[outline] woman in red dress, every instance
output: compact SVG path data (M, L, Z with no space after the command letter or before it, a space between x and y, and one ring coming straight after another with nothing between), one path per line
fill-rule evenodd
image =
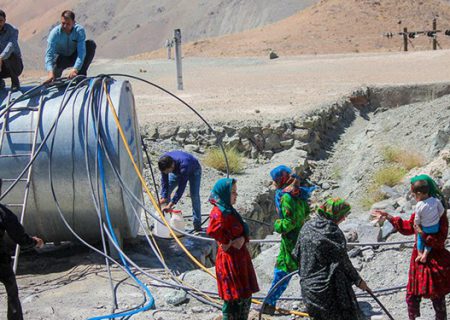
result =
M218 244L218 250L216 258L216 272L219 296L225 301L222 310L223 316L223 320L247 320L250 309L252 294L259 291L257 280L250 255L245 244L249 241L249 230L247 225L233 206L236 202L237 196L237 191L236 180L227 178L224 178L217 181L213 189L209 200L214 207L210 214L210 222L206 233L216 240Z
M439 232L435 234L424 235L425 242L426 246L430 246L432 250L429 255L426 262L416 262L418 251L415 243L411 256L406 299L408 310L409 319L414 320L420 316L420 303L422 298L426 298L431 299L436 316L435 320L446 320L447 316L445 298L446 294L450 293L450 252L445 249L445 243L448 233L448 219L446 214L443 214L439 223ZM415 214L413 213L409 220L404 220L399 217L394 217L390 215L385 211L377 210L373 214L379 221L388 220L394 227L399 232L404 235L417 235L417 231L414 226L414 222ZM427 180L435 189L436 185L430 177L423 175L412 179L412 182L418 179Z

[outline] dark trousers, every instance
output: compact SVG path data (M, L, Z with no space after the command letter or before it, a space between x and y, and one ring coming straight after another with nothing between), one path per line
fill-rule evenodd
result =
M418 317L420 317L420 308L421 296L410 295L407 293L406 300L408 308L408 315L410 320L414 320ZM446 304L445 300L445 296L437 298L431 299L435 313L435 320L447 320Z
M23 320L23 315L18 293L18 289L15 276L10 262L0 262L0 282L2 282L5 287L7 295L8 307L7 316L9 320Z
M53 71L56 78L60 78L64 69L73 67L77 58L77 50L70 56L66 56L60 55L57 57L55 69ZM81 68L78 72L78 75L87 75L87 71L95 55L96 47L95 41L90 40L86 40L86 55L83 64Z
M18 77L20 76L22 72L24 67L23 64L21 57L20 57L14 53L12 54L11 54L9 58L2 61L2 64L0 74L0 78L2 79L10 77L12 82L12 85L18 85L19 83Z

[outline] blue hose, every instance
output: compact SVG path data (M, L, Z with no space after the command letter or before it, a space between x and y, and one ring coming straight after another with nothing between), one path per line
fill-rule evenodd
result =
M147 311L155 306L155 301L150 291L147 286L142 283L132 272L122 254L119 251L120 258L129 275L133 278L140 287L145 291L149 298L149 302L147 304L140 308L125 312L101 316L97 317L89 318L89 320L93 320L112 319L123 317L131 316L141 312ZM97 150L98 154L98 158L99 172L102 188L103 197L104 201L105 213L106 218L108 227L112 236L114 242L118 245L119 243L113 229L111 221L109 212L108 201L106 193L106 188L104 176L104 171L102 155L102 151L99 144Z

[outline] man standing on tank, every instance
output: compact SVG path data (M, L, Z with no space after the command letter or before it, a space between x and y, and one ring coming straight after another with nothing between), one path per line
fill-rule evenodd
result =
M24 69L20 49L18 43L18 37L19 31L13 26L7 23L6 22L6 15L4 11L0 9L0 89L4 89L5 85L4 78L11 78L11 90L14 91L20 89L19 77Z
M6 206L0 204L0 281L5 287L7 295L7 301L8 305L7 318L9 320L23 320L23 315L19 297L17 284L14 272L11 263L12 261L10 252L7 249L4 239L5 232L7 232L9 237L17 244L21 246L21 249L30 249L34 247L41 248L44 243L42 239L37 237L31 237L27 234L14 213L9 210ZM0 195L1 193L1 189L2 181L0 178Z
M67 78L72 79L78 75L82 75L86 76L89 67L95 55L96 45L94 41L90 40L86 40L86 34L84 28L75 21L75 14L69 10L64 10L61 15L61 23L52 29L48 37L48 44L45 57L45 65L48 72L48 77L44 83L49 83L62 76L63 69L70 68Z

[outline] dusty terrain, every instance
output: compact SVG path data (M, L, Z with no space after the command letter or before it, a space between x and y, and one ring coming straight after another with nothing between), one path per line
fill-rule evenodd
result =
M333 102L350 94L354 88L366 85L424 84L450 81L447 70L449 51L404 54L396 53L286 58L275 61L253 58L231 59L185 59L185 90L179 95L198 108L214 124L240 121L253 123L260 119L289 119ZM55 251L51 246L41 253L23 256L18 278L25 313L28 319L82 319L111 312L111 293L103 258L82 247L65 244ZM433 134L448 122L448 96L435 101L407 106L373 115L359 115L345 131L324 161L317 163L316 183L322 184L330 178L334 167L350 164L342 174L342 180L336 179L339 187L335 192L345 196L353 192L351 200L357 202L364 187L345 178L368 179L369 173L357 170L359 161L371 168L378 159L369 155L378 153L377 144L365 144L364 129L370 128L370 138L391 143L403 143L402 135L409 136L405 141L424 150L427 159L433 159L433 153L429 147L433 140ZM393 285L404 285L410 249L396 246L391 249L366 249L353 260L374 289ZM159 124L168 120L187 126L196 119L163 94L133 82L134 90L141 124ZM173 289L156 287L154 281L141 277L151 288L157 302L157 310L138 315L133 319L146 319L152 315L157 319L212 319L220 312L191 298L189 302L176 307L167 302L177 293ZM273 165L283 162L293 166L297 159L296 149L292 148L276 155L270 160L265 159L247 160L245 172L238 177L241 184L238 207L244 211L249 206L248 199L268 188L268 172ZM145 77L176 92L173 61L147 61L99 60L92 69L92 73L113 72L126 72ZM173 243L163 240L160 243L167 257L169 267L191 284L212 291L216 290L214 280L193 266ZM125 248L132 258L147 271L167 279L167 277L141 236L138 241L129 243ZM118 269L113 268L113 278L118 289L119 308L126 309L142 302L142 296L133 283ZM265 245L262 254L254 260L263 294L268 290L278 246ZM397 319L405 319L404 291L380 297ZM211 185L221 174L206 167L201 195L205 214L209 209L206 199ZM417 132L411 133L407 123L397 128L396 123L404 120L416 124L428 114L436 115L423 122L424 137ZM382 314L372 300L364 298L361 302L366 314L382 320ZM350 225L367 224L367 211L360 209L354 211ZM173 142L163 141L155 144L155 156L164 150L176 147ZM286 297L299 297L298 280L294 278ZM294 300L281 303L288 308L304 308ZM1 293L0 315L5 315L5 294ZM427 302L422 319L430 319L432 312ZM193 241L186 240L190 248L204 249ZM180 205L188 212L190 202L188 198ZM347 157L356 152L355 157L347 158L340 156L344 149ZM401 238L395 234L391 240ZM410 68L412 60L416 68Z
M40 0L38 6L36 0L2 0L0 6L6 11L8 22L20 28L20 38L27 50L23 52L26 62L30 62L27 67L38 68L44 64L37 54L42 55L45 50L47 36L49 29L59 21L60 13L67 8L75 11L77 21L86 28L88 38L94 38L98 45L97 54L102 57L124 57L164 47L166 39L173 37L173 30L180 27L183 31L183 41L193 41L207 37L212 37L239 32L272 23L292 15L308 6L317 2L317 0L296 1L292 0L284 0L275 2L266 0L249 0L245 1L235 0L211 0L207 1L197 0L185 0L181 1L167 0L152 2L144 0L125 1L121 0L103 0L94 2L86 0L67 0L63 1L47 0Z
M361 86L380 85L419 84L449 81L450 50L433 51L408 53L347 54L292 57L285 57L275 60L264 58L187 58L183 60L184 91L177 91L175 62L166 60L131 61L127 60L98 60L91 70L92 74L101 73L130 73L156 83L174 93L197 109L208 121L223 122L235 120L246 120L281 119L310 111L320 104L334 102L339 98L350 94L352 90ZM176 100L164 93L138 82L132 82L141 123L182 122L196 121L196 116Z

